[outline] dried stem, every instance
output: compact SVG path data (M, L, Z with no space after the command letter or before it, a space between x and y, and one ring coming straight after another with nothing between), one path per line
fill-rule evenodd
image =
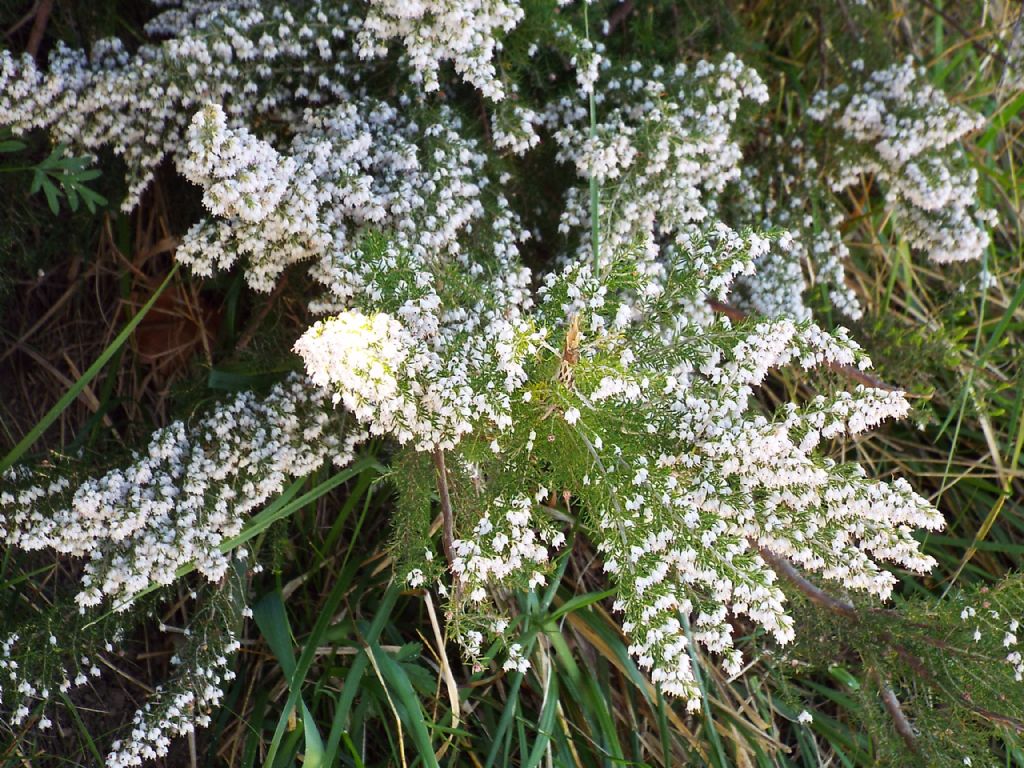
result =
M37 6L34 21L26 48L26 50L34 59L38 54L53 6L53 0L41 0Z
M635 9L635 4L634 0L623 0L611 13L608 18L607 30L604 35L610 35L620 26Z

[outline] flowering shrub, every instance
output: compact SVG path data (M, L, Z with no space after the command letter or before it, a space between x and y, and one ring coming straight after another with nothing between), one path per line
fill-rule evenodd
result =
M990 241L985 225L991 222L991 213L979 209L977 198L977 171L969 167L955 142L969 132L982 127L981 117L949 104L942 93L922 80L923 69L914 66L912 59L870 74L858 91L842 86L816 95L808 116L817 121L831 120L839 133L841 152L837 171L828 181L834 190L841 190L866 173L887 185L886 201L896 213L899 228L910 243L938 263L979 258ZM856 61L853 68L863 70L864 62Z
M128 608L132 598L153 584L171 584L181 566L192 564L211 581L222 579L230 560L221 547L240 532L246 516L282 490L285 479L308 475L329 456L341 466L351 460L354 433L342 438L324 408L323 397L297 379L279 387L261 401L248 392L219 407L190 429L179 421L154 434L146 454L125 469L117 469L73 487L63 475L43 484L28 471L10 471L6 478L12 486L1 495L4 511L2 532L7 545L29 551L45 549L88 559L76 601L83 609L115 597L118 610ZM48 516L38 514L42 504L49 508Z
M822 447L908 413L902 392L860 384L769 408L755 398L769 374L788 367L868 370L871 362L843 328L822 328L804 295L803 270L829 284L832 303L853 319L862 311L843 277L842 207L830 195L869 175L882 184L898 228L912 246L939 262L977 258L989 243L975 181L955 143L980 119L949 103L909 64L895 65L818 94L806 116L823 126L813 143L772 137L765 171L744 165L745 121L770 95L757 71L732 54L675 65L618 62L590 36L586 10L548 2L539 25L515 1L344 4L189 0L150 22L151 41L131 53L117 41L100 41L89 55L57 46L45 71L5 50L0 57L0 122L19 132L40 128L86 152L114 151L128 167L127 210L136 205L165 156L200 190L208 215L188 229L175 257L200 277L240 268L253 291L270 292L286 271L305 264L313 283L308 309L319 316L293 344L305 369L263 397L245 393L190 425L176 423L154 434L147 452L102 476L75 482L59 470L9 470L0 499L0 534L8 547L51 550L86 560L76 604L82 613L121 609L194 566L212 585L195 623L211 633L181 656L181 675L142 709L107 761L126 766L166 752L170 738L206 722L227 678L245 603L245 553L235 542L253 511L328 460L343 467L370 435L393 439L397 456L428 453L445 520L441 558L429 537L405 548L399 571L413 587L435 588L448 598L451 630L473 663L485 663L485 640L503 640L505 670L525 670L529 664L497 592L538 588L574 534L585 535L601 557L634 659L663 690L701 707L693 643L718 659L730 676L743 669L736 634L755 626L783 646L797 633L774 564L779 557L844 589L889 599L897 580L890 566L924 574L934 565L913 536L943 527L942 516L904 480L876 481L860 465L827 459ZM574 182L565 188L548 271L528 269L523 253L542 235L516 197L511 167L546 144ZM24 632L4 640L2 697L17 722L83 671L62 665L16 666ZM522 24L533 56L553 56L570 75L540 89L501 55ZM466 86L476 90L493 113L477 121L453 97ZM733 296L752 315L732 320L709 306ZM572 519L553 513L562 498ZM342 409L358 423L342 430ZM395 81L381 90L376 72Z
M608 71L601 83L602 102L610 104L592 133L588 129L582 100L565 98L548 109L561 162L572 163L580 176L593 179L609 191L601 211L606 220L601 228L602 259L607 259L633 243L644 242L653 261L661 250L687 246L688 238L715 218L719 194L738 176L742 154L734 130L741 107L745 102L764 103L768 98L767 89L757 74L729 53L721 62L700 61L691 68L681 63L671 73L658 66L648 73L638 61L617 72ZM563 232L590 230L585 190L575 186L570 188L561 226ZM712 283L707 290L714 292L718 286Z
M816 158L807 154L803 139L775 135L769 140L773 146L764 148L763 161L747 163L736 185L734 208L737 219L748 226L766 231L782 230L781 234L754 264L754 274L739 277L734 297L738 304L757 313L769 316L782 314L798 319L811 319L812 305L804 297L809 285L825 285L829 304L847 318L857 321L864 314L856 294L845 283L845 265L850 254L838 229L846 215L815 177L820 165Z

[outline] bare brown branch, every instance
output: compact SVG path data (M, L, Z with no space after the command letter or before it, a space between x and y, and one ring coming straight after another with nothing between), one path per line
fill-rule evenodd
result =
M833 613L858 623L860 616L856 607L829 594L807 579L786 559L765 548L760 548L760 554L775 572L792 584L813 603ZM888 682L878 672L873 671L881 696L882 702L893 723L895 729L911 752L918 752L916 736L898 698Z
M913 752L918 752L918 747L916 735L912 726L903 710L901 703L889 684L877 672L874 672L884 706L893 722L895 729L908 748Z

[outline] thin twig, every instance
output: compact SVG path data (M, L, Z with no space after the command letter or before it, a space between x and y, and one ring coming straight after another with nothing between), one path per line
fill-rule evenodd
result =
M75 280L65 291L47 310L41 317L37 320L21 335L17 341L0 354L0 362L2 362L15 351L18 345L26 342L58 312L64 305L79 289L83 281ZM95 273L95 265L89 272Z
M32 359L58 381L61 386L70 390L75 384L74 380L70 379L58 370L55 365L34 349L20 342L13 342L13 349L20 351ZM95 414L99 412L102 405L92 389L87 384L82 390L78 398L86 407L89 411ZM80 379L81 375L65 351L63 355L75 379ZM105 414L103 418L104 424L113 430L114 428L109 416ZM115 435L120 439L115 430Z
M775 572L787 580L816 605L856 623L860 621L859 613L855 606L832 596L808 580L786 559L767 549L762 547L760 553L763 559L772 567ZM918 749L916 738L913 728L906 716L899 701L889 682L874 669L873 673L880 691L883 705L893 721L894 727L909 749L916 753Z
M953 697L958 698L964 707L970 710L983 719L1012 728L1018 733L1024 733L1024 722L1017 718L991 711L974 704L969 694L963 691L955 692L950 691L938 680L931 673L920 661L916 655L900 646L894 644L893 648L901 660L920 678L934 687Z
M1010 64L1004 56L993 48L989 48L973 36L968 33L968 31L944 10L938 7L928 0L917 0L918 4L924 6L940 17L979 52L990 56L1000 63L1004 68L1008 68Z
M635 5L634 0L625 0L616 7L608 17L607 35L611 35L626 19L635 10Z
M1013 729L1019 734L1024 733L1024 721L985 709L974 704L967 698L966 694L961 694L960 697L964 705L980 717L994 723L1003 725Z
M16 22L5 31L4 36L9 40L23 27L35 18L38 5L38 2L30 9Z

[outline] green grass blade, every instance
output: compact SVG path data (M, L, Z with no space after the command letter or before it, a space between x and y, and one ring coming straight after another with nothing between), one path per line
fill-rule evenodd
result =
M287 724L288 714L296 705L301 684L316 658L316 651L350 585L349 578L336 578L330 593L321 610L313 629L307 638L300 656L289 682L289 697L279 719L265 762L269 765L273 765L273 760L279 749ZM353 535L353 540L358 540L358 535L366 516L371 496L368 494L362 515ZM351 547L342 568L344 572L352 551ZM297 505L301 499L292 503Z
M536 768L544 757L552 737L555 725L555 718L558 702L558 677L552 669L548 676L543 705L537 727L537 735L524 768Z
M422 764L431 768L437 768L438 765L419 700L407 675L400 664L395 661L375 643L368 643L365 653L372 654L380 674L392 695L392 702L401 720L406 726L415 745Z
M292 679L296 665L292 648L292 633L285 609L279 592L273 592L261 599L253 608L253 618L287 678ZM303 726L305 742L304 768L318 768L323 765L324 749L323 742L311 713L303 700L299 690L299 702L303 715Z
M344 738L348 738L347 733L348 718L353 702L362 682L362 678L369 663L365 651L355 657L340 694L326 748L326 758L329 765L333 764L339 742ZM378 607L365 638L367 642L377 642L385 624L389 620L398 595L398 589L393 586L385 593L383 601Z

